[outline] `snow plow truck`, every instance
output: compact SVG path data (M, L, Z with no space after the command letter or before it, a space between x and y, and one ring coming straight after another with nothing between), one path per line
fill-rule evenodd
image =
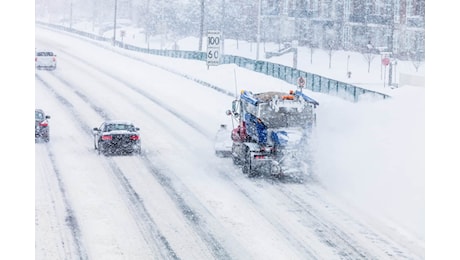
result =
M316 119L315 109L320 103L298 90L286 92L265 92L255 94L246 90L242 90L238 98L232 102L232 109L225 112L236 121L236 125L231 132L230 137L232 141L231 154L234 164L242 166L242 172L250 177L265 175L280 177L289 176L294 178L308 174L310 157L309 141Z

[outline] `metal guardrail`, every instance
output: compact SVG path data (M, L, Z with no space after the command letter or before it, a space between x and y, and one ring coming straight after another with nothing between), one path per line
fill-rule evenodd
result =
M315 92L323 93L340 97L351 102L358 102L362 99L386 99L391 97L385 94L370 90L365 89L346 83L331 79L283 65L266 61L254 60L244 57L229 55L221 55L221 64L235 64L239 66L283 80L290 84L297 85L297 79L302 76L305 80L305 88ZM116 46L138 52L175 58L199 60L206 61L206 52L173 50L167 50L149 49L131 45L116 41ZM95 40L100 41L110 42L113 41L109 38L99 36L60 25L49 24L37 21L36 23L42 25L76 34Z

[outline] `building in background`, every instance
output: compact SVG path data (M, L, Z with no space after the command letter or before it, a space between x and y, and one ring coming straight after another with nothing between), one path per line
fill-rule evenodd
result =
M351 50L360 52L372 50L378 52L388 52L401 59L423 59L425 46L425 0L262 0L261 17L262 37L264 41L290 42L296 40L301 45L310 46L314 48Z
M205 30L220 30L224 38L250 41L277 42L281 45L296 42L301 46L333 50L346 50L364 52L386 53L399 59L424 60L425 38L425 0L251 0L214 0L102 0L98 1L84 0L36 0L36 18L43 21L70 26L79 21L91 21L94 29L98 28L99 35L114 28L114 13L116 9L117 26L123 26L122 22L143 28L146 36L163 35L178 39L182 37L200 36L201 21ZM201 13L201 3L205 8Z

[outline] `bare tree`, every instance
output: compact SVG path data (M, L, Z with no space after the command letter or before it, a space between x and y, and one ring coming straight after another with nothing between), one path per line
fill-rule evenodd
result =
M334 26L335 25L329 25L325 28L325 32L326 46L328 51L329 61L329 68L333 67L332 66L332 59L333 53L338 49L339 37L338 39L339 31L338 33L339 28Z
M332 57L336 47L336 44L334 40L329 40L327 44L329 60L329 68L333 67L332 66Z
M415 67L416 71L417 72L422 63L423 57L422 59L423 55L422 51L419 50L411 52L410 58L414 67Z
M370 73L370 70L371 64L373 60L374 58L375 60L376 55L374 53L370 52L367 52L362 54L368 66L368 73Z
M374 49L373 45L369 42L364 49L362 53L363 56L368 66L368 73L370 73L370 70L371 64L373 60L373 59L377 56L373 53Z
M145 35L145 41L147 44L147 48L150 48L149 44L150 42L150 36L155 34L157 30L156 25L156 21L157 17L155 15L152 11L152 9L150 5L150 0L147 0L147 1L138 7L138 18L140 25L144 29Z

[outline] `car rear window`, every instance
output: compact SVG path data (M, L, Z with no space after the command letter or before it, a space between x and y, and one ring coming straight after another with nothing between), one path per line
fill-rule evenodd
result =
M121 130L134 131L134 127L133 125L121 124L110 124L106 125L105 131L110 132L110 131Z
M35 112L35 119L38 120L43 120L44 118L44 114L42 112L36 111Z
M37 52L37 54L35 55L40 56L54 56L53 52Z

